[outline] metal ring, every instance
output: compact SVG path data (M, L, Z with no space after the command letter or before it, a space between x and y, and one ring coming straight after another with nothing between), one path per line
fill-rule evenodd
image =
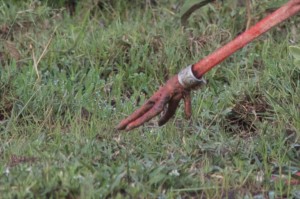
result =
M178 80L181 85L185 88L188 88L196 86L203 84L206 84L206 80L202 78L200 79L196 78L193 73L192 70L192 65L189 65L189 66L180 71L178 75Z

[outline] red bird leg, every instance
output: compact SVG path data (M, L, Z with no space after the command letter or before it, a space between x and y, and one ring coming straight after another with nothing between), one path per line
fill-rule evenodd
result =
M263 19L253 26L248 30L241 34L232 41L201 60L195 64L193 66L192 70L194 74L197 78L201 77L207 72L234 53L261 35L280 23L287 19L296 14L300 11L300 0L290 0L290 1L274 12Z
M273 27L299 12L300 10L300 0L291 0L272 14L263 19L255 25L232 41L201 60L197 63L182 70L179 74L174 76L166 82L166 84L159 89L143 106L128 117L120 122L116 128L119 130L130 130L139 126L148 121L163 111L166 106L167 110L158 122L159 126L165 124L175 113L177 107L181 99L184 99L185 112L188 119L191 115L191 106L190 91L200 84L205 82L202 78L203 75L214 67L232 54L252 41L259 36L266 32Z

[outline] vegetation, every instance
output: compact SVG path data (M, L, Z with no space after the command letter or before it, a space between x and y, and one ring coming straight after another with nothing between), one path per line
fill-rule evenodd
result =
M163 83L182 68L201 59L245 30L247 23L246 8L231 0L207 5L193 13L183 29L180 20L180 3L174 0L158 1L97 1L78 1L75 13L70 15L68 9L35 1L9 2L0 0L0 173L0 198L215 198L251 198L261 196L272 198L300 197L299 177L294 174L300 170L300 67L297 52L300 46L299 17L290 19L238 52L207 74L208 85L193 93L193 118L189 121L184 120L182 108L177 112L176 117L163 127L157 127L154 120L131 132L117 132L114 128L118 122L137 108ZM253 0L251 10L251 25L263 18L275 4L270 0Z

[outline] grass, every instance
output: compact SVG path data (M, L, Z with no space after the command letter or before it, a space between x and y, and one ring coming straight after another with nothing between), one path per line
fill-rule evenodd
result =
M168 124L158 128L154 120L131 132L119 132L114 129L117 123L142 104L160 85L186 65L193 63L232 39L246 27L245 8L237 9L229 3L210 5L193 14L186 29L181 28L176 1L169 0L157 5L137 2L116 1L95 6L90 2L78 4L76 13L71 17L66 10L35 2L11 3L1 1L0 33L1 38L0 49L0 194L2 198L199 198L251 198L261 195L272 198L299 197L299 185L291 185L292 174L300 169L299 137L300 133L300 68L289 53L289 46L299 46L299 17L294 17L276 28L235 54L206 75L209 85L193 93L193 118L189 121L184 120L182 107ZM262 8L272 1L253 1L253 17L255 22L265 14ZM272 180L273 175L286 175L287 180Z

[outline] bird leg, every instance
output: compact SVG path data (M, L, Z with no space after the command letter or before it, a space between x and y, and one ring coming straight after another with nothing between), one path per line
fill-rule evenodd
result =
M248 30L241 34L232 41L196 63L186 68L166 82L166 84L157 91L150 99L146 101L144 105L118 124L117 129L120 130L130 130L139 126L161 113L166 106L167 110L157 124L161 125L165 124L174 114L181 99L183 99L185 103L185 112L188 119L191 115L191 106L190 91L204 82L202 78L203 75L235 52L243 47L258 37L272 28L300 11L300 0L291 0L273 13L263 19L253 26Z

